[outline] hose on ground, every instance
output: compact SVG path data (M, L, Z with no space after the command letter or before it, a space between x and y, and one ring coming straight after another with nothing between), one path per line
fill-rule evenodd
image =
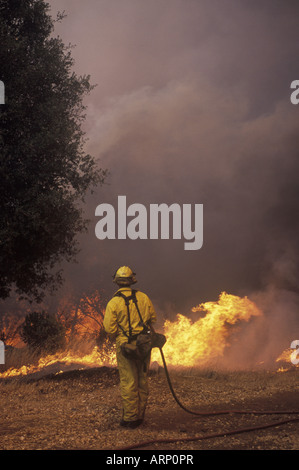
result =
M189 442L194 441L207 440L212 438L216 438L229 436L258 430L266 429L272 427L280 426L288 423L293 422L299 421L299 417L297 418L292 418L279 421L258 426L236 429L228 431L224 431L220 433L215 433L209 434L202 436L198 436L182 438L158 439L160 438L141 442L124 447L116 449L117 450L128 450L135 449L148 446L153 444L160 443L166 443Z
M271 423L250 427L235 429L218 433L213 433L202 436L196 436L183 438L155 439L141 442L117 449L115 450L130 450L148 446L153 444L166 443L186 442L206 440L214 438L224 437L243 433L266 429L273 427L281 426L288 423L295 422L299 422L299 417L294 418L289 418ZM279 414L292 415L299 414L299 411L293 410L288 410L284 411L278 410L268 410L264 411L250 410L227 410L211 411L203 412L205 411L197 412L186 408L180 401L176 395L171 382L166 362L162 348L159 348L169 388L176 402L185 412L199 416L212 416L230 414L244 414L267 415L275 415Z
M267 411L245 410L227 410L211 411L205 412L203 411L199 412L193 411L185 407L180 401L176 395L171 382L166 362L162 348L160 348L161 357L163 362L164 369L169 387L172 394L174 398L177 403L185 412L196 415L201 416L212 416L230 414L254 414L265 415L270 414L268 415L279 414L299 414L299 411L279 411L275 410Z

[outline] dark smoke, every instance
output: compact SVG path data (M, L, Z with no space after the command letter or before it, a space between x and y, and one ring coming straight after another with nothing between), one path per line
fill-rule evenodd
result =
M117 266L130 265L137 273L139 288L150 294L162 317L179 312L188 313L191 307L201 302L217 299L221 291L239 295L252 295L262 303L273 325L286 321L289 313L279 308L270 311L261 299L269 298L269 292L284 292L295 298L298 292L298 203L299 199L298 118L299 108L290 103L290 83L299 77L298 2L291 0L163 0L142 1L138 0L50 0L52 12L65 10L68 17L55 29L65 42L77 45L73 52L78 74L91 74L92 82L98 85L87 100L87 148L111 174L108 185L98 189L88 200L85 209L91 220L89 233L80 239L82 249L78 265L65 266L66 286L77 292L100 287L110 296L114 290L111 277ZM94 235L96 205L106 202L116 205L118 195L127 195L128 205L137 202L147 206L151 203L204 203L204 245L200 251L183 251L183 240L99 241ZM298 315L291 307L284 337L293 334L294 323L298 327ZM270 304L280 305L280 295L273 304L273 295Z

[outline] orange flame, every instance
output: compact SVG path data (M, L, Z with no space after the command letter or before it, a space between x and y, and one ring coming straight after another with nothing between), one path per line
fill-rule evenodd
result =
M96 347L89 353L84 355L80 355L73 352L66 352L47 355L39 359L36 365L32 364L27 366L23 366L19 368L11 368L0 374L0 378L12 377L22 375L26 375L38 372L39 371L54 364L59 364L66 366L72 364L81 365L85 367L98 367L106 365L112 366L116 365L115 355L113 350L109 353L104 354Z
M282 361L283 365L282 366L281 365L277 371L278 372L286 372L294 368L295 367L299 369L299 364L296 364L297 360L295 363L293 359L297 359L297 355L295 350L294 352L294 349L288 348L284 350L276 360L277 363Z
M167 320L164 325L164 334L168 337L163 349L168 366L195 367L202 367L214 365L218 359L224 356L227 349L230 345L232 333L236 324L248 322L253 318L262 316L263 314L256 304L246 297L240 297L222 292L219 297L218 301L202 303L192 309L192 313L198 313L199 317L196 321L177 313L177 319L173 322ZM96 292L93 297L84 297L77 306L65 306L59 310L58 316L64 323L67 329L67 336L70 345L72 338L80 343L83 338L92 340L90 344L94 344L94 333L99 331L102 327L102 322L104 311L99 308L99 296ZM109 347L100 351L96 346L87 353L72 350L44 356L37 363L17 368L11 368L0 374L0 378L31 374L39 371L54 364L60 364L64 366L75 364L83 367L116 366L115 348ZM286 350L277 358L276 362L283 361L290 364L292 350ZM153 348L152 355L152 362L162 363L159 350ZM284 367L279 367L278 372L288 370Z
M230 325L234 325L240 321L248 322L252 317L262 315L262 313L255 304L246 297L242 298L222 292L217 302L210 302L202 303L191 310L194 312L205 312L205 316L193 322L188 318L178 313L176 322L165 321L164 332L167 338L167 341L163 349L167 362L171 365L190 367L207 365L217 358L223 356L225 350L229 345ZM159 351L153 351L153 359L160 363Z

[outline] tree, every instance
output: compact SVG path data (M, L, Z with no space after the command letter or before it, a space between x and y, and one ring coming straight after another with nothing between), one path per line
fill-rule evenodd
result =
M9 312L4 315L0 315L0 340L4 342L7 347L7 345L14 346L20 339L19 331L24 319L20 318L14 315Z
M55 22L49 14L49 5L42 0L0 0L0 78L5 84L5 103L0 106L0 298L7 298L13 288L27 297L39 300L43 297L45 289L53 289L62 283L61 272L53 269L63 260L74 260L78 251L77 234L87 229L87 224L81 206L85 195L98 184L103 184L107 171L99 168L93 158L84 152L84 134L82 124L85 118L83 99L92 89L89 76L78 77L72 70L73 64L70 46L66 47L60 38L51 37ZM63 19L61 14L57 20Z
M84 342L84 340L92 340L96 338L99 331L103 328L104 308L104 304L102 294L97 290L91 292L72 295L69 291L67 298L65 296L61 301L57 310L57 317L61 323L65 326L68 339L70 343Z
M47 314L47 313L43 311L41 312L31 312L26 316L21 329L20 335L25 344L35 352L42 353L54 353L65 346L65 330L62 324L52 315Z

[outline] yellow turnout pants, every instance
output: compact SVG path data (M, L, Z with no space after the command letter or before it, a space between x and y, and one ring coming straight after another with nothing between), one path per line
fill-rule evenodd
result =
M116 345L116 354L120 380L120 387L123 409L122 419L125 421L133 421L144 418L145 411L149 392L148 383L148 373L150 361L150 356L143 362L126 358L122 353L119 344Z

